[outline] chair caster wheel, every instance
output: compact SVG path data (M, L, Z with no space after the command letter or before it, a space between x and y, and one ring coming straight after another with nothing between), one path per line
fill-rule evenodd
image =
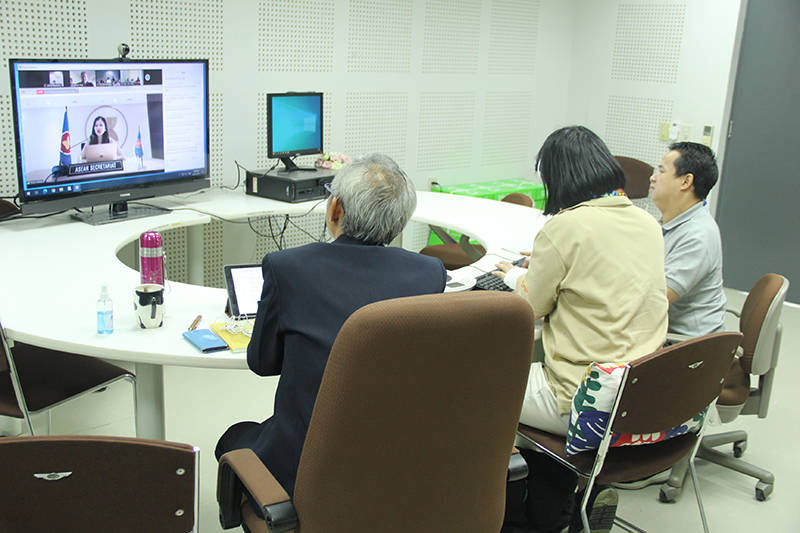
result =
M774 484L768 484L760 481L757 482L755 491L756 493L756 499L759 501L764 501L770 496L774 489Z
M659 501L662 503L674 503L677 498L681 492L681 488L673 487L667 484L663 485L659 492Z
M733 449L734 457L739 458L743 455L747 448L747 440L742 440L733 443Z

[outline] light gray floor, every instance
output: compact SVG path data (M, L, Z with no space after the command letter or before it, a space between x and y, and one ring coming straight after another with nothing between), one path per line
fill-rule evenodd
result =
M800 435L799 417L793 407L796 392L791 380L800 373L800 360L795 356L800 340L800 307L787 305L783 312L784 333L778 375L768 418L760 420L753 416L739 417L735 422L713 430L745 429L750 435L749 446L743 458L776 473L775 492L766 502L758 502L753 494L756 480L698 460L700 484L711 532L800 532L800 497L791 487L800 477L800 459L794 455ZM199 523L201 533L219 532L215 497L216 463L213 452L218 436L232 423L243 420L262 420L270 415L277 378L260 378L246 371L218 370L166 367L167 439L200 446L201 452L200 488L201 499ZM53 434L96 434L133 436L132 402L129 384L123 382L53 411ZM619 515L650 532L676 532L703 531L691 483L688 478L683 493L675 504L658 503L658 485L635 491L620 491ZM728 292L731 305L741 305L744 296L736 292ZM35 429L44 434L44 417L35 421Z

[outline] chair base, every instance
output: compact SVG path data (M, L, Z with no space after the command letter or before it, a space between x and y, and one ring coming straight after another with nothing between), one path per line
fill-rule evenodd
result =
M698 450L697 457L730 469L757 479L755 494L757 501L765 501L773 492L775 477L773 473L739 459L746 449L748 437L746 431L734 431L704 436ZM659 495L659 500L663 503L672 503L681 492L687 466L687 461L681 461L673 467L669 480L662 485ZM733 445L733 457L713 448L729 444Z

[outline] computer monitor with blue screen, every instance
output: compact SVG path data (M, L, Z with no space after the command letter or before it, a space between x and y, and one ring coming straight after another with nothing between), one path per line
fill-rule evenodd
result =
M20 206L22 213L50 213L72 209L79 210L73 217L95 224L153 214L159 212L146 206L127 206L129 201L195 191L209 186L208 60L115 60L9 59L18 169ZM78 209L110 203L108 211L88 213Z
M315 168L299 168L291 159L297 156L321 154L323 150L323 94L314 92L302 93L294 93L267 94L268 150L268 157L272 159L279 158L286 168L278 172L286 173L306 170L314 172Z

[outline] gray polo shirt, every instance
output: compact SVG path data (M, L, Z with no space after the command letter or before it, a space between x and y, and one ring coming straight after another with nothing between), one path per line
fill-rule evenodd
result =
M667 286L677 293L679 297L669 308L669 332L693 336L698 336L726 330L724 323L727 301L723 290L722 267L722 250L719 229L715 221L703 204L699 202L676 218L663 225L665 252L665 270Z

